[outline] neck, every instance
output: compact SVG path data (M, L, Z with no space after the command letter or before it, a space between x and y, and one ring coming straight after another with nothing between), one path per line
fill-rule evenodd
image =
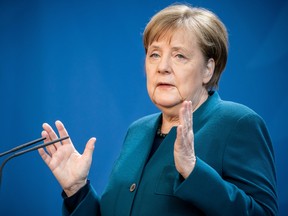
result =
M172 127L180 125L179 124L179 115L172 117L168 115L165 115L164 112L162 115L162 119L161 132L165 134L169 133L169 131L170 131Z
M193 112L194 112L207 100L208 96L208 91L206 89L202 89L202 91L198 94L196 94L194 98L192 100Z
M165 134L170 132L168 131L170 131L172 127L177 126L180 124L179 119L179 111L182 106L182 102L181 104L178 104L177 107L172 107L173 111L171 113L171 110L162 110L162 119L161 132ZM193 112L194 112L206 101L208 97L208 93L206 89L196 94L192 100Z

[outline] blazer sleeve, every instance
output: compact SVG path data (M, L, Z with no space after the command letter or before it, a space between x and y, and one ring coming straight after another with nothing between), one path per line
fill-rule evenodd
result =
M82 200L71 214L70 214L63 203L62 208L62 215L65 216L84 216L82 215L91 216L101 216L100 209L100 204L99 197L96 192L91 185L89 185L89 189L87 194L83 200Z
M183 180L180 178L175 182L174 193L177 197L192 203L197 206L208 215L219 215L223 216L228 215L277 215L278 210L276 186L276 178L274 162L274 154L270 137L267 130L264 122L260 116L249 114L239 119L232 130L227 141L223 156L222 169L222 173L219 173L201 159L197 157L195 168L187 179Z

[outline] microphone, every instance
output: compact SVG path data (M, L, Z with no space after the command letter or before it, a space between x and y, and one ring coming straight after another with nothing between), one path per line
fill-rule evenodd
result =
M17 153L15 153L4 160L1 165L0 170L0 186L1 188L2 176L2 171L6 163L11 159L15 157L19 156L28 152L36 150L40 148L46 147L55 143L58 142L62 141L69 138L69 136L66 136L46 143L40 144L36 146L20 151L18 150L20 150L27 147L39 142L40 142L46 139L45 137L39 138L35 140L29 142L18 146L7 151L2 153L0 153L0 157L4 156L11 153L15 152ZM16 152L17 151L19 152Z

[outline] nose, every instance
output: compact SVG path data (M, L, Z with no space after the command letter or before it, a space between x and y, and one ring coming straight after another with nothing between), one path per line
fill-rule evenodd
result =
M158 73L171 73L172 70L171 65L171 61L168 55L166 56L162 56L159 62L158 67Z

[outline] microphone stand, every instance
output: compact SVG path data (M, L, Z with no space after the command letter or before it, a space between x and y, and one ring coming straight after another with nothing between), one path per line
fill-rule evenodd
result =
M0 186L1 188L2 176L2 171L6 163L11 159L15 157L19 156L28 152L36 150L40 148L46 147L55 143L58 142L62 141L69 138L69 136L65 136L65 137L60 138L52 141L35 146L28 149L23 150L15 153L4 160L1 165L0 170ZM5 152L1 153L0 152L0 157L1 157L14 152L22 149L32 145L36 143L40 142L46 139L44 136L43 138L39 138L30 142L20 145Z

